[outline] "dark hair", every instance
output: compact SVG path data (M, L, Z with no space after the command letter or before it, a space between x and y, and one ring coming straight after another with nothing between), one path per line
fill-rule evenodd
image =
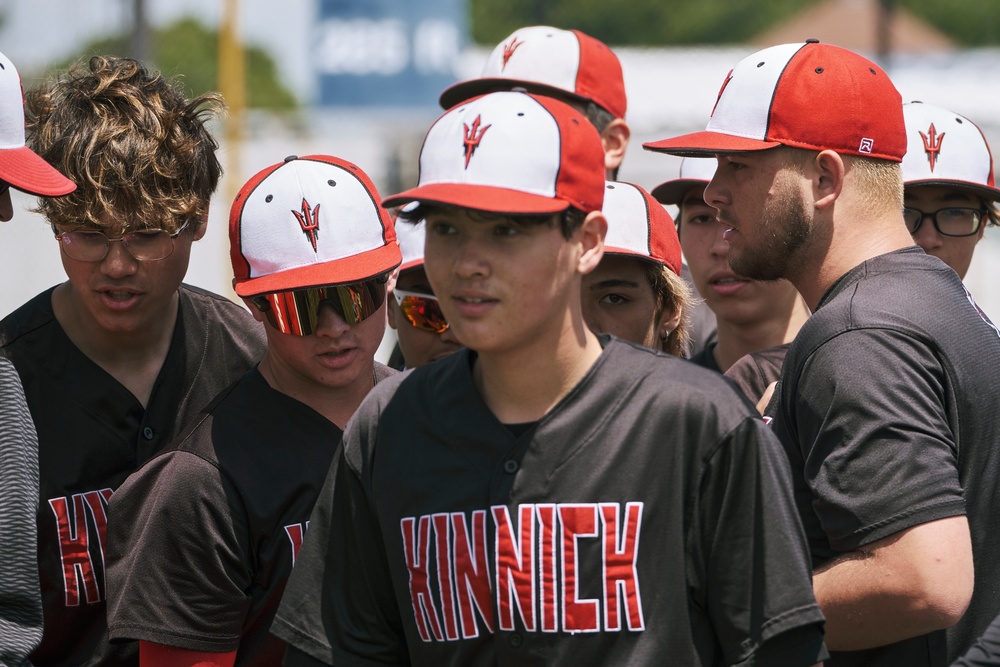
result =
M690 335L690 309L694 304L694 295L688 283L666 266L657 262L639 260L643 263L645 275L652 289L656 303L654 320L658 322L663 314L668 310L674 315L680 314L678 325L661 344L661 350L678 357L687 345Z
M557 215L561 232L565 239L570 239L583 222L587 214L583 211L572 206L557 214L528 214L491 212L472 209L467 209L473 218L484 220L508 219L518 224L527 226L538 225L547 225L552 226ZM450 209L456 210L462 207L423 202L419 202L414 206L400 209L397 215L397 221L412 224L418 223L434 213Z
M78 64L63 75L27 93L25 107L28 144L47 161L77 184L77 189L66 197L41 199L38 210L55 224L69 226L87 225L104 227L100 216L121 217L173 232L187 220L202 218L223 171L216 155L218 144L206 128L206 122L225 108L221 96L210 92L188 102L178 83L169 80L132 59L95 55L87 65Z

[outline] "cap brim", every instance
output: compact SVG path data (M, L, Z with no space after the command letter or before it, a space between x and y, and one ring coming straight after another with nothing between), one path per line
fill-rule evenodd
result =
M952 179L919 179L921 180L904 181L904 188L920 186L938 186L966 191L974 194L992 202L996 201L1000 201L1000 189L976 183L956 180Z
M398 244L392 243L367 252L345 258L317 264L311 264L256 278L251 278L237 283L234 287L236 294L242 297L328 285L344 284L365 281L392 270L398 266L402 259Z
M676 179L662 183L654 188L649 192L656 200L662 204L675 205L680 205L685 194L694 187L707 185L710 181L702 179Z
M41 196L59 196L68 194L76 189L76 184L69 180L30 149L26 147L0 150L0 178L15 188L32 195Z
M556 213L569 208L570 203L562 199L539 194L528 193L518 190L482 185L459 183L437 183L420 186L386 198L382 201L382 206L388 208L402 205L415 201L462 207L475 210L506 214L541 214Z
M662 140L644 143L643 148L650 151L666 153L683 157L704 157L720 154L742 152L751 152L770 149L782 145L778 141L767 141L710 131L702 131Z

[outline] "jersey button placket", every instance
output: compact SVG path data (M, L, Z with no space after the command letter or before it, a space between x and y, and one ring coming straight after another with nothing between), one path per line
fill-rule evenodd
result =
M522 634L518 632L513 632L507 636L507 641L509 646L514 649L519 649L523 645L524 639Z
M511 474L516 473L519 468L519 463L515 460L509 459L504 462L503 467L504 472Z
M148 441L154 440L155 432L151 427L147 426L143 428L142 433L143 437Z

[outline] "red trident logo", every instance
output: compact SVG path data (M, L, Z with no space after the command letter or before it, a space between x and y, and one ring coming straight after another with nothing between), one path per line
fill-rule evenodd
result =
M303 198L301 208L301 213L294 210L291 211L298 221L302 230L310 240L314 251L317 251L317 233L319 230L319 217L320 203L311 211L307 199Z
M463 123L465 131L464 136L465 164L465 168L467 169L471 158L476 149L479 145L485 132L492 126L490 125L480 128L481 120L481 116L477 116L471 127L467 124Z
M508 62L518 47L524 44L515 37L512 41L503 46L502 64L501 71L504 70Z
M936 161L941 150L941 143L946 133L937 134L935 126L932 122L927 133L919 132L923 141L924 147L930 165L930 169L933 173L935 167Z

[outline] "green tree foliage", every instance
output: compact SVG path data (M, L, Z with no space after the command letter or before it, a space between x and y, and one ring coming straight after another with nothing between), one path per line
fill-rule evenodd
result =
M219 89L218 74L218 33L193 18L183 18L167 26L152 30L152 53L150 65L158 69L166 76L178 76L189 97ZM247 103L249 107L276 110L290 110L298 106L295 97L280 81L274 61L266 51L259 47L247 46L246 51L246 75ZM74 58L54 66L50 69L63 69L78 60L85 60L95 54L116 55L128 55L128 36L116 35L97 39L86 44Z
M470 14L474 41L484 45L495 45L517 28L527 25L551 25L566 29L576 28L614 45L678 46L683 45L741 43L801 10L822 0L470 0ZM894 0L897 6L905 7L964 45L1000 45L1000 0Z

